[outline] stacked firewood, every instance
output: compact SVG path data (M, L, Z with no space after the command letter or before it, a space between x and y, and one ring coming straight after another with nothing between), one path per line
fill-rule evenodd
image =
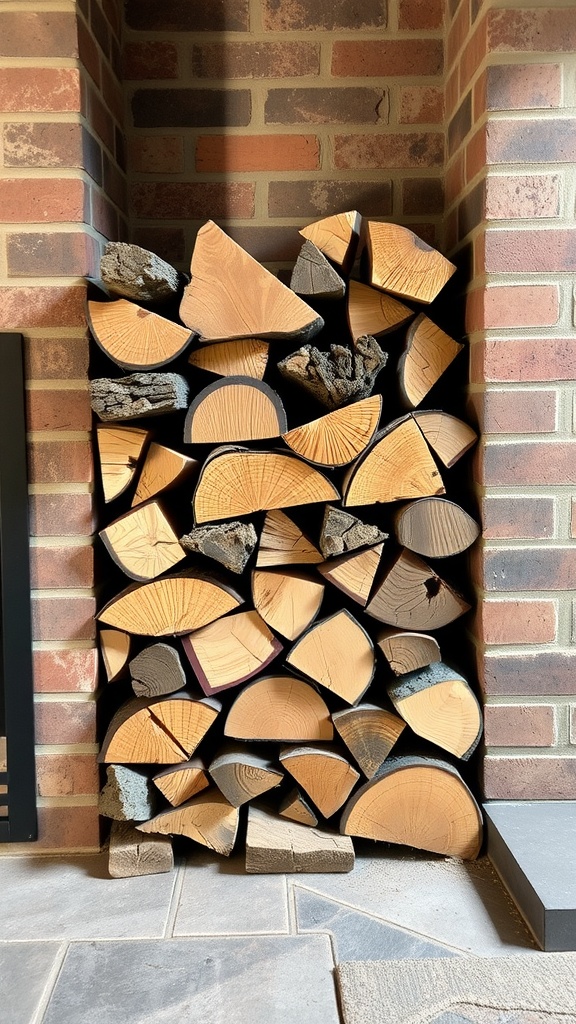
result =
M100 536L109 556L110 598L98 612L102 661L109 682L103 702L109 723L100 754L108 773L99 806L113 820L109 870L116 875L168 869L172 862L170 837L185 836L225 856L232 853L247 804L246 870L350 870L354 859L352 835L468 858L477 856L483 835L480 811L466 781L466 763L482 736L481 712L472 688L458 668L463 632L449 625L469 610L469 603L436 562L445 558L457 572L479 526L451 493L452 468L477 440L472 428L454 414L457 391L446 372L464 347L437 324L430 309L455 267L405 227L366 221L354 212L326 218L301 230L305 240L288 286L260 265L211 221L198 232L188 279L150 252L122 243L109 244L100 264L104 290L88 301L88 319L94 340L92 392L105 520Z

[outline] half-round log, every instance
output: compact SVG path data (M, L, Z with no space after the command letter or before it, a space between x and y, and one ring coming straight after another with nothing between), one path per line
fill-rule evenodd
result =
M150 432L137 427L121 426L107 426L103 424L97 424L96 432L102 484L105 502L108 503L126 491L134 477L145 445L150 437Z
M433 301L456 270L455 266L406 227L389 223L368 221L366 225L366 237L370 268L369 273L369 284L395 295L428 304Z
M163 812L147 822L136 826L142 832L185 836L224 856L229 856L235 844L239 821L239 810L231 806L220 791L213 787L196 796L189 801L176 808Z
M99 634L100 644L100 649L108 682L114 681L120 674L127 663L130 654L131 638L127 633L113 629L102 629Z
M433 630L445 626L469 610L470 605L423 561L410 551L403 548L365 609L368 614L382 622L408 630Z
M406 723L400 717L376 705L365 703L333 713L332 718L335 727L344 743L368 779L372 778L387 757L405 728Z
M306 793L324 817L328 818L339 810L348 798L360 775L340 753L324 747L299 746L281 749L279 757L281 763Z
M209 772L214 782L232 806L238 807L277 786L283 781L284 775L270 760L249 750L243 745L235 745L231 744L217 755L209 766Z
M217 620L183 638L182 642L186 655L204 692L208 695L240 685L267 667L282 650L282 646L256 611L244 611Z
M318 566L318 570L322 575L326 579L357 603L364 607L368 600L380 562L383 544L357 552L346 554Z
M479 704L467 681L460 674L441 662L437 662L400 678L388 686L388 693L397 712L417 735L432 742L457 757L466 761L476 748L482 734L482 716Z
M464 346L453 339L422 313L410 326L407 332L404 349L399 361L398 370L400 393L406 407L415 408L420 404Z
M439 459L447 468L451 468L477 441L477 434L468 424L452 415L439 410L416 410L413 415L426 440Z
M287 428L286 414L279 396L266 384L247 377L227 377L208 386L197 395L189 408L184 427L184 439L185 443L217 444L279 437Z
M312 626L292 647L285 662L298 672L336 694L350 705L358 702L372 681L375 670L375 656L372 641L364 629L348 610L342 609Z
M191 353L188 361L192 365L221 377L240 376L262 380L266 369L269 351L269 343L255 338L248 338L211 345L205 345Z
M350 280L349 285L347 310L349 327L354 340L365 335L378 337L397 329L408 322L414 315L412 310L391 296L354 280Z
M360 215L356 210L328 217L301 228L299 233L305 238L309 240L326 256L341 267L345 274L349 273L353 265L359 241L362 221Z
M395 516L395 528L399 544L419 554L433 558L446 557L460 553L472 545L480 533L480 527L460 506L443 498L429 497L411 503L399 509Z
M224 734L235 739L290 742L302 742L314 740L332 740L333 728L328 709L323 699L313 686L293 676L286 674L264 677L249 684L240 692L230 710L225 725Z
M178 691L186 685L186 677L177 652L173 647L163 643L157 643L143 649L130 663L129 668L132 681L132 687L136 696L157 697Z
M440 648L436 639L424 633L401 631L388 627L380 633L377 642L392 671L397 675L403 675L441 660Z
M220 704L212 699L194 700L187 692L159 699L134 698L125 703L113 716L105 736L99 758L100 763L131 764L176 764L188 760L220 712Z
M194 335L188 329L125 299L120 299L109 302L88 301L87 306L89 324L94 337L100 348L118 365L124 369L139 370L148 370L164 366L180 355L191 342Z
M320 609L325 589L324 584L312 577L293 570L261 570L257 569L252 571L252 595L254 606L266 623L275 631L290 640L295 640L315 619Z
M318 824L318 818L312 809L296 787L284 797L279 806L278 811L279 815L293 821L313 827Z
M153 500L126 513L104 528L99 534L109 554L126 575L135 580L142 581L150 580L171 569L187 556L159 504Z
M294 522L282 510L276 509L267 513L261 533L256 563L259 568L283 565L319 564L323 561L322 556L318 550Z
M392 422L377 435L374 442L347 471L344 482L343 505L356 506L441 494L446 492L438 469L415 421L410 415Z
M153 776L152 781L172 806L179 806L190 799L210 785L210 781L204 764L200 759L196 758L174 766L170 766Z
M332 467L347 465L361 454L371 441L377 429L382 407L382 395L375 395L336 410L283 434L283 439L290 448L307 461L325 466Z
M180 453L157 443L153 442L149 448L140 475L132 502L133 507L151 498L160 492L179 485L190 476L199 469L199 462Z

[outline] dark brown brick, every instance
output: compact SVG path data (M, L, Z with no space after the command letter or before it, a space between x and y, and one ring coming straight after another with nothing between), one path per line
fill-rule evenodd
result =
M558 118L541 120L531 119L489 121L487 129L487 159L490 163L573 162L576 158L576 118Z
M472 94L470 90L463 99L448 125L448 151L450 156L454 154L466 137L472 125Z
M86 379L89 359L88 341L86 336L79 338L71 338L59 339L30 337L25 339L25 364L26 378L30 380L63 380Z
M332 31L339 29L352 29L356 31L385 28L387 21L387 0L363 0L361 5L350 4L349 0L263 0L263 22L265 29L273 31L292 30L322 29Z
M562 67L557 64L530 64L528 65L491 65L486 70L486 110L542 109L560 106L562 94Z
M358 88L315 88L273 89L269 91L265 106L265 122L272 124L343 124L388 123L388 106L386 89Z
M110 50L110 35L109 24L107 19L98 0L91 0L90 7L90 24L92 32L104 54L108 57Z
M555 229L517 230L488 230L485 236L485 270L490 273L547 273L566 272L573 273L576 269L576 228Z
M178 52L174 43L160 40L150 40L126 43L123 54L123 75L126 80L174 79L178 77Z
M235 241L249 252L256 260L266 263L271 263L295 260L300 250L303 241L296 228L282 227L231 227L226 230Z
M420 215L429 216L442 213L444 209L444 187L443 180L439 178L405 178L402 182L402 204L403 212L408 215Z
M45 276L71 277L97 276L99 268L100 248L96 239L82 231L78 232L59 232L47 233L27 232L8 234L6 239L8 268L8 276L40 277Z
M464 239L469 232L479 225L484 218L485 210L485 182L481 181L469 191L458 205L458 231L459 239Z
M268 212L270 217L319 218L334 214L343 210L358 209L366 216L386 216L392 212L392 189L391 182L386 180L353 182L326 180L305 180L303 181L271 181L269 187Z
M11 12L4 11L0 13L0 57L78 57L75 15L71 12L44 11L30 12L20 10Z
M119 219L118 212L107 197L99 190L93 188L91 196L92 218L91 222L92 226L108 240L123 240L120 236Z
M491 390L481 395L474 395L474 403L477 413L481 431L486 434L509 434L551 433L556 430L557 420L557 392L540 390L536 391L522 390L499 391Z
M207 78L220 80L300 77L319 74L320 60L320 46L316 43L299 41L267 42L258 41L253 43L212 43L193 45L191 58L193 76L197 78Z
M103 155L103 184L104 190L113 203L123 210L127 209L127 190L126 177L113 160L105 153Z
M443 24L444 4L443 0L400 0L399 7L399 28L409 30L433 29L441 28Z
M234 217L249 218L254 215L254 187L252 183L242 182L231 183L225 182L136 182L131 189L133 207L137 216L156 220L161 219L193 219Z
M516 800L576 800L576 756L555 757L541 755L530 757L486 757L483 764L483 790L486 799Z
M486 497L483 501L482 510L483 534L486 539L544 539L554 536L554 499L545 497L530 498L516 497Z
M570 590L576 588L576 548L549 548L511 549L489 549L484 551L484 585L486 590L494 592L543 591Z
M557 734L555 708L551 705L530 705L488 705L484 710L484 741L488 747L551 747L555 745Z
M359 77L364 76L377 77L416 76L421 77L441 74L443 67L443 46L441 40L431 39L390 39L392 40L336 41L333 46L332 74L337 77ZM349 5L350 12L354 12L354 8Z
M203 127L248 126L251 118L251 95L249 90L197 89L171 89L143 89L136 92L132 100L133 123L135 127Z
M540 9L514 9L492 10L488 12L488 31L491 50L499 52L569 52L576 49L576 25L572 6L567 2L563 8L555 9L544 4L539 5Z
M30 536L90 536L95 530L95 521L92 495L85 493L72 493L70 494L42 494L32 495L29 500L30 526Z
M99 49L90 30L81 17L77 21L79 58L82 65L98 87L100 85L101 77L101 57Z
M488 485L498 484L513 486L518 485L576 484L576 441L526 442L522 441L487 445L484 455L484 482Z
M190 32L207 31L211 32L234 31L247 31L249 27L249 0L212 0L208 3L192 3L188 0L170 0L170 4L160 4L155 0L128 0L126 7L126 22L129 27L137 30L167 32Z
M82 167L84 162L83 157L83 134L80 124L57 123L42 123L23 122L19 123L8 123L3 126L4 154L5 167Z
M139 227L135 229L134 239L135 243L158 254L162 258L171 263L182 263L187 255L186 243L184 233L181 228Z
M479 666L479 676L484 691L487 695L500 696L559 696L576 694L576 651L574 652L556 652L532 654L518 654L506 656L486 653Z
M404 169L418 167L430 168L443 166L444 154L444 135L440 133L423 133L411 132L404 134L351 135L336 135L334 142L334 156L335 166L340 169L354 169L399 168Z
M102 150L99 142L86 128L82 127L82 163L84 168L90 175L97 184L102 185Z

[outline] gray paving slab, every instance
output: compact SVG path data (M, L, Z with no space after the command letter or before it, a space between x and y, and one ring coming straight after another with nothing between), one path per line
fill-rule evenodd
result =
M181 1024L339 1024L328 936L267 936L244 938L173 939L165 942L110 942L76 943L70 947L42 1024Z
M19 943L0 943L0 1019L9 1024L31 1024L38 1010L53 970L61 954L62 947L60 943L28 942Z

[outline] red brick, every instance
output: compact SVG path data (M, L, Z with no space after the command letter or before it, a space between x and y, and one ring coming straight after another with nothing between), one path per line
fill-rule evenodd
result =
M365 76L382 78L414 76L422 77L441 75L443 68L443 48L441 39L407 39L336 41L333 45L332 74L337 77L358 77Z
M31 495L29 499L30 523L30 533L32 537L43 536L79 536L88 537L93 533L95 528L93 502L92 494L84 493L72 493L70 494L41 494Z
M110 151L114 151L115 143L115 127L114 122L106 105L103 101L101 97L93 88L88 91L88 109L87 118L92 129Z
M77 21L78 35L78 45L80 62L98 87L100 84L101 79L100 66L101 64L100 51L89 29L80 17Z
M92 546L77 546L45 547L35 546L30 549L31 583L33 589L84 588L88 588L94 586L94 554Z
M400 93L399 123L416 124L441 124L444 116L444 98L442 89L432 86L419 86L415 85L402 87Z
M462 48L467 37L470 26L470 15L468 3L461 3L452 22L447 35L446 54L446 59L448 68L452 67L458 54Z
M97 794L100 788L99 773L96 754L74 754L37 752L35 761L36 767L37 793L42 797L49 797Z
M127 189L126 178L124 174L105 152L103 155L103 186L106 194L112 202L122 210L125 210L127 206Z
M53 223L67 221L83 221L85 212L85 183L79 179L5 179L0 181L0 218L5 222L40 222Z
M576 652L551 652L532 654L523 654L503 655L488 652L479 656L478 672L484 692L488 695L501 696L562 696L576 694Z
M487 127L487 163L564 162L573 162L576 158L576 118L539 119L530 119L489 121Z
M576 441L550 442L510 442L503 444L490 444L486 447L484 455L484 481L488 486L501 484L509 486L522 485L576 484Z
M26 401L27 409L27 422L29 430L77 430L90 431L92 421L90 403L90 395L88 389L82 390L70 390L42 389L27 391Z
M302 238L294 227L244 227L228 226L227 231L234 240L245 249L257 260L264 263L274 263L296 260L302 245Z
M484 549L482 555L484 570L484 586L487 591L508 592L573 590L576 585L576 547L531 547L528 552L526 548L510 548Z
M526 497L484 497L482 505L483 536L487 539L540 539L549 538L554 535L554 499L545 497L530 498Z
M94 692L98 687L98 653L95 648L87 649L51 651L33 651L34 687L35 692L55 693Z
M160 40L147 40L149 41L127 42L124 49L123 58L123 71L125 80L174 79L178 77L178 50L174 43Z
M460 59L460 90L462 94L468 89L473 78L487 55L487 43L486 20L484 17L477 25L472 34L466 43Z
M22 68L0 68L0 109L6 113L13 112L78 112L80 108L80 76L77 68L46 68L26 66Z
M547 175L533 174L531 175L488 175L486 182L486 198L485 215L488 220L509 220L525 218L550 217L558 217L560 210L560 194L561 180L558 175Z
M28 854L32 856L63 851L93 852L100 850L100 820L97 805L67 805L65 806L42 806L38 808L38 840L32 843L15 844L9 848L12 854Z
M189 266L189 251L186 245L184 232L182 228L170 227L151 227L146 226L135 228L133 242L156 253L162 258L171 263L181 264L187 256L187 270Z
M320 152L318 138L314 135L220 136L209 135L197 137L195 158L196 170L200 172L239 172L281 170L289 171L300 170L312 170L320 168Z
M540 390L534 391L522 391L518 390L496 391L492 390L478 396L475 404L481 431L486 434L515 433L525 434L555 432L557 423L557 392Z
M443 166L444 148L444 136L440 133L425 133L385 134L381 133L377 135L336 135L334 141L334 157L335 167L341 169L365 169L388 168L439 167Z
M264 0L262 14L264 29L272 31L322 29L331 31L339 29L350 29L357 31L368 29L380 29L386 27L387 7L385 0L364 0L360 7L352 6L348 0L332 0L320 3L316 0L285 0L281 3L276 0Z
M125 7L126 24L131 28L144 31L173 32L202 32L247 31L249 27L249 0L219 0L218 4L190 3L190 0L171 0L170 4L160 5L157 0L127 0Z
M576 380L576 338L561 339L552 338L523 341L510 339L489 341L484 344L483 377L489 381L512 381L520 383L571 380Z
M120 125L123 121L124 115L124 94L117 77L105 62L102 66L102 95L107 107Z
M553 757L540 755L531 757L486 757L483 766L484 793L485 799L560 800L576 800L576 756Z
M106 239L115 241L119 240L119 221L118 212L106 195L99 190L95 188L91 190L91 224L97 231L104 235Z
M447 131L448 153L451 156L459 149L472 128L472 97L469 90L465 95L455 112L448 122Z
M120 37L122 29L122 4L119 3L119 0L102 0L102 5L103 11L107 19L108 23L114 34L118 37Z
M130 167L133 172L140 173L176 174L184 172L184 141L183 136L175 135L161 135L157 136L134 136L129 139L129 155Z
M488 273L551 273L574 272L576 268L576 229L561 229L511 230L498 229L486 231L486 263L485 268Z
M556 725L555 710L552 705L487 705L484 710L484 741L488 747L552 747L556 741Z
M85 325L84 307L85 287L39 286L14 287L0 286L0 328L8 330L42 327L81 327Z
M140 217L155 219L184 219L225 218L229 217L250 218L254 216L254 184L246 182L173 182L135 182L132 187L132 201L135 214Z
M76 22L73 12L42 11L30 12L21 10L10 12L0 12L0 57L76 57L78 54L76 28Z
M87 378L89 353L87 334L80 338L68 338L62 339L27 337L25 341L25 357L26 379L31 380L78 380Z
M492 65L486 69L485 100L487 110L518 110L551 108L560 106L562 97L562 67L557 64L540 64L518 65Z
M360 87L352 88L316 88L269 89L266 100L264 116L266 124L314 124L318 125L329 124L341 125L346 124L379 124L388 122L388 92L382 89Z
M488 28L490 48L492 52L573 52L576 48L576 24L572 7L568 2L564 8L518 9L491 10L488 14Z
M5 167L83 167L83 158L82 132L80 124L60 123L25 123L8 123L3 126L4 160Z
M487 143L487 125L482 125L479 130L472 135L466 146L465 158L466 164L466 182L470 183L478 173L483 173L486 165Z
M557 323L559 315L559 294L557 285L512 285L478 289L469 293L467 297L466 328L469 332L485 328L511 328L551 326Z
M462 195L465 187L464 160L464 154L460 151L450 160L445 177L445 185L447 206L449 206Z
M270 181L269 189L268 213L270 217L296 217L321 218L339 210L361 209L364 216L384 216L392 213L392 187L390 181L380 178L372 181L305 180L289 181Z
M552 600L484 600L479 607L477 615L478 635L484 643L497 645L549 643L554 641L556 636L557 617L556 602Z
M400 0L399 7L399 29L404 30L415 30L440 29L443 25L444 4L442 0Z
M192 75L196 78L209 78L217 80L276 78L280 79L313 75L318 75L320 67L320 47L318 43L298 41L268 42L259 41L248 43L237 42L199 44L192 47Z
M8 234L6 238L8 270L8 277L36 277L64 276L81 277L88 276L97 277L99 272L100 248L96 239L82 231L78 232L57 232L47 233L27 232Z
M34 641L51 641L94 640L96 631L94 615L96 610L95 598L85 597L32 597L32 632ZM62 739L58 740L42 739L37 735L37 742L87 742L87 740L73 739Z
M93 474L91 447L89 441L43 441L35 440L29 444L30 474L30 482L35 483L60 483L91 482Z

